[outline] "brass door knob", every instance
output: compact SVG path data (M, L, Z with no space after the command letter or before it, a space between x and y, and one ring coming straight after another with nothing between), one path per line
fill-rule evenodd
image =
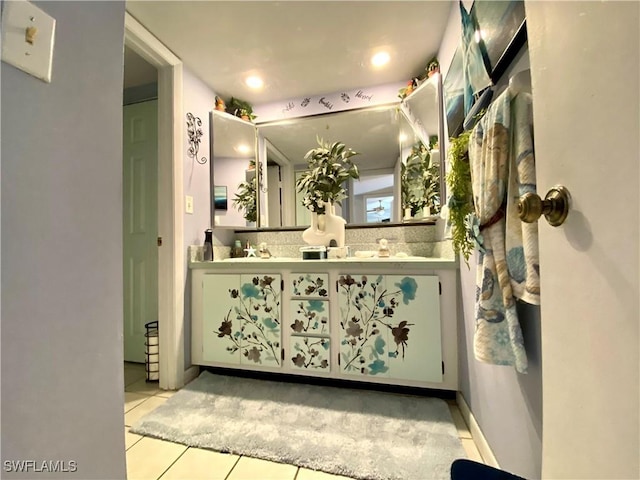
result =
M537 221L540 216L544 215L550 225L555 227L561 225L567 217L570 205L570 195L565 186L558 185L549 190L543 201L537 194L529 192L521 196L518 202L518 211L519 217L523 222L530 223Z

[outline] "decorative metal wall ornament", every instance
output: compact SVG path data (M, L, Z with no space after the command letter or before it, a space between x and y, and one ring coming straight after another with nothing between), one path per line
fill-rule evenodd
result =
M198 158L198 152L203 132L201 128L202 122L200 118L195 116L190 112L186 114L187 122L187 132L189 139L189 143L188 156L195 159L200 164L204 164L208 161L206 157Z
M258 161L257 163L256 161L257 166L258 184L262 193L268 193L268 188L264 181L264 167L262 163L263 162Z

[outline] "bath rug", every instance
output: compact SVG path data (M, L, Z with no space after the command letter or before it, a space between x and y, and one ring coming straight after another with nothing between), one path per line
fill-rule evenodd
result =
M359 479L449 480L452 461L466 456L446 402L441 399L364 390L301 384L218 375L205 371L196 379L143 418L131 428L132 432L191 446L274 461Z

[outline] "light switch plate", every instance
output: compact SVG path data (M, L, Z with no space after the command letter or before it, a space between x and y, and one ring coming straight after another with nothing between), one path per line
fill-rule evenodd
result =
M45 13L40 9L26 0L3 1L2 28L2 61L6 62L27 73L48 83L51 83L53 48L54 50L55 24L55 19ZM32 44L27 41L27 28L31 28L33 33Z
M189 214L194 214L193 197L188 195L185 198L185 205L186 213Z

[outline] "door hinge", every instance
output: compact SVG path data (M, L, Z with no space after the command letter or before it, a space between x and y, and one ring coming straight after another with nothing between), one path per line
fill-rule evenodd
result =
M284 279L281 279L281 292L284 291Z
M338 356L338 366L342 365L341 364L341 358L339 354Z
M441 362L442 368L442 373L444 376L445 372L445 366L444 362Z
M162 241L163 241L161 236L158 236L157 239L157 246L162 246Z
M440 281L439 284L439 295L442 295L442 285Z
M281 350L281 360L284 361L285 357L285 351L283 347Z

